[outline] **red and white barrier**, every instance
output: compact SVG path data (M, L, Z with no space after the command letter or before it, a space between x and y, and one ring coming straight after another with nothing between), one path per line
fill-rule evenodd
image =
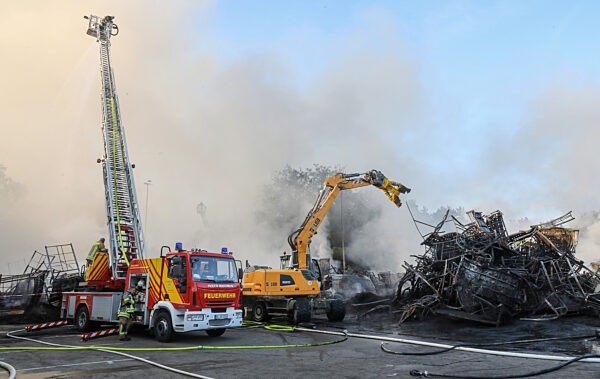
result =
M24 329L28 332L35 330L37 330L54 327L62 326L67 324L67 320L62 320L64 321L58 321L28 326Z
M81 335L82 341L87 341L94 338L102 337L110 335L118 334L119 330L119 328L115 328L113 329L109 329L90 333L84 334Z

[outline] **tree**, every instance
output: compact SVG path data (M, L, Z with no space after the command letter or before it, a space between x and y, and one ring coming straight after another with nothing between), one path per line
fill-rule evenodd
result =
M258 222L265 224L265 228L283 231L282 240L286 240L288 235L299 227L316 200L326 178L340 172L345 172L342 166L328 166L316 164L311 168L304 169L294 168L288 165L274 174L272 184L266 186L263 193L261 210L257 214ZM369 198L359 191L344 191L336 200L318 233L326 233L327 241L331 250L342 246L342 240L346 246L351 243L354 232L374 218L379 216L381 212L379 208L370 204ZM340 211L341 201L344 209Z

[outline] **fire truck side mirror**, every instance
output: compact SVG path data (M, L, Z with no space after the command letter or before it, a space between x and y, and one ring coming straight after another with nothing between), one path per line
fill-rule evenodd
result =
M168 246L164 245L161 248L160 253L160 257L163 258L164 256L164 252L166 249L166 253L167 252L171 251L171 248Z

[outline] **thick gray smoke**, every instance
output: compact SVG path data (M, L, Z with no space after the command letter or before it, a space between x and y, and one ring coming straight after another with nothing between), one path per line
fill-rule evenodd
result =
M1 128L0 163L7 168L4 176L19 184L19 199L0 202L2 252L0 256L0 273L8 263L26 261L34 250L50 244L72 242L82 260L92 242L106 233L101 167L94 162L102 155L99 95L98 44L86 34L85 14L114 15L121 33L112 40L113 61L130 156L136 165L135 174L150 256L157 256L161 245L182 241L185 246L216 250L226 245L241 259L276 266L278 256L286 246L287 234L263 228L256 220L261 197L274 172L288 165L307 168L313 164L342 165L350 171L361 172L374 168L414 189L410 197L435 209L438 205L463 206L489 212L499 208L516 218L528 216L538 222L561 214L572 208L579 212L599 208L593 188L600 179L590 176L584 163L597 161L592 148L598 122L598 88L592 85L548 87L531 106L528 120L518 133L499 142L496 133L490 133L490 153L478 158L480 170L463 171L460 167L432 170L428 159L464 146L446 146L445 130L428 123L434 110L422 85L420 63L409 55L397 32L381 25L374 16L365 20L337 42L340 55L324 63L324 69L298 86L298 73L292 69L299 62L288 62L275 51L251 51L228 61L212 50L212 2L173 1L168 6L161 3L104 1L93 4L8 2L1 4L0 51L4 52L0 97ZM351 249L366 257L373 253L379 265L396 265L417 250L419 239L405 207L397 210L386 198L372 191L374 204L382 209L380 218L373 220ZM585 238L594 237L600 227L586 226ZM150 178L152 186L142 185Z
M138 194L144 220L148 194L146 233L150 256L157 255L161 245L178 241L215 251L226 245L241 258L274 266L281 251L272 246L286 247L286 234L260 228L256 220L258 201L273 173L286 165L344 164L352 170L365 171L371 168L408 173L396 164L395 144L385 138L398 138L412 116L421 90L415 74L417 67L397 50L369 50L370 36L392 44L380 31L359 30L340 43L355 42L335 61L329 61L323 73L300 89L294 84L296 79L283 59L272 53L250 53L230 62L221 61L204 43L211 35L195 29L200 19L210 25L210 3L178 3L168 8L104 2L92 9L76 6L60 8L43 4L32 13L28 5L5 5L7 17L1 28L0 49L11 52L5 61L1 109L5 117L5 137L0 142L0 162L6 166L10 176L26 190L21 204L7 207L20 212L1 233L8 252L3 260L28 259L32 251L54 243L73 242L82 259L91 242L106 234L101 168L94 161L102 155L99 96L98 44L84 33L87 25L82 16L90 12L115 15L121 33L112 40L112 56L130 155L134 163ZM197 210L200 202L206 207L201 215ZM62 20L46 28L50 20ZM142 185L149 178L152 186Z

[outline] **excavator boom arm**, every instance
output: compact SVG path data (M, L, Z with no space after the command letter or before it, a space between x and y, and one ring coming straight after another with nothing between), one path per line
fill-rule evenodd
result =
M409 193L411 189L398 182L391 181L378 170L372 170L363 174L345 174L339 173L328 177L325 181L313 208L310 210L301 226L288 237L288 241L293 251L293 265L302 270L306 270L310 265L310 257L308 253L308 248L312 238L316 233L321 224L340 192L339 191L372 185L382 190L385 194L398 208L402 205L399 197L400 193Z

